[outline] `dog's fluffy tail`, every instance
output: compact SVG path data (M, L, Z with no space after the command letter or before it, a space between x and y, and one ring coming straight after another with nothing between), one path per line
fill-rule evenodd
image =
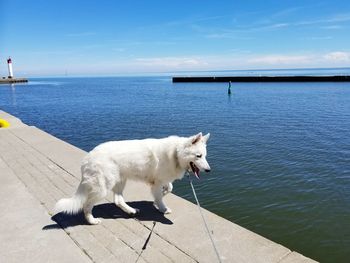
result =
M87 197L84 190L84 187L80 184L76 192L73 197L60 199L56 204L54 210L55 214L62 212L69 214L76 214L82 210L83 206L86 201Z

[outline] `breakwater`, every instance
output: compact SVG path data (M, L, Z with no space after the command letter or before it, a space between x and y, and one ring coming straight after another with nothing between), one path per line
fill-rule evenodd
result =
M0 84L7 84L20 83L24 83L28 82L28 79L24 78L3 78L1 79L0 80Z
M350 82L350 75L335 75L333 76L216 76L203 76L173 77L172 80L174 83L183 82L242 82Z

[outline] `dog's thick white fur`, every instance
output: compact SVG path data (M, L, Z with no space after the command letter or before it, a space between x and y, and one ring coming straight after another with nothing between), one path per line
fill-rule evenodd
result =
M206 159L206 144L210 134L204 136L200 133L190 137L182 137L172 136L160 139L129 140L123 141L113 141L104 143L98 146L88 153L84 159L81 168L82 178L77 190L73 197L59 200L55 207L55 213L62 212L73 214L83 210L87 221L91 224L96 224L101 223L99 219L93 217L92 212L93 206L102 199L105 198L109 190L114 191L114 201L117 206L130 215L134 215L139 211L129 206L124 200L122 193L128 179L140 180L150 184L156 206L161 213L171 213L170 208L165 205L163 201L163 196L173 190L172 182L176 179L181 179L187 170L191 169L198 178L200 170L210 171L210 167Z

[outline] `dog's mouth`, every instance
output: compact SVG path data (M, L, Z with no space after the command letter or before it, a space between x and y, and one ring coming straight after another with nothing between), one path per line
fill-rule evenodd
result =
M201 179L199 177L200 169L192 162L190 162L190 166L192 170L192 171L197 178L197 179Z

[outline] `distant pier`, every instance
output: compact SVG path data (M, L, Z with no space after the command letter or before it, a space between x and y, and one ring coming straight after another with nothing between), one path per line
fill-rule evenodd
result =
M333 76L216 76L218 77L212 76L199 76L193 77L189 76L187 77L173 77L172 80L174 83L187 82L246 82L350 82L350 75L335 75Z
M5 84L20 83L24 83L28 82L28 79L24 78L3 78L1 79L0 80L0 84Z

